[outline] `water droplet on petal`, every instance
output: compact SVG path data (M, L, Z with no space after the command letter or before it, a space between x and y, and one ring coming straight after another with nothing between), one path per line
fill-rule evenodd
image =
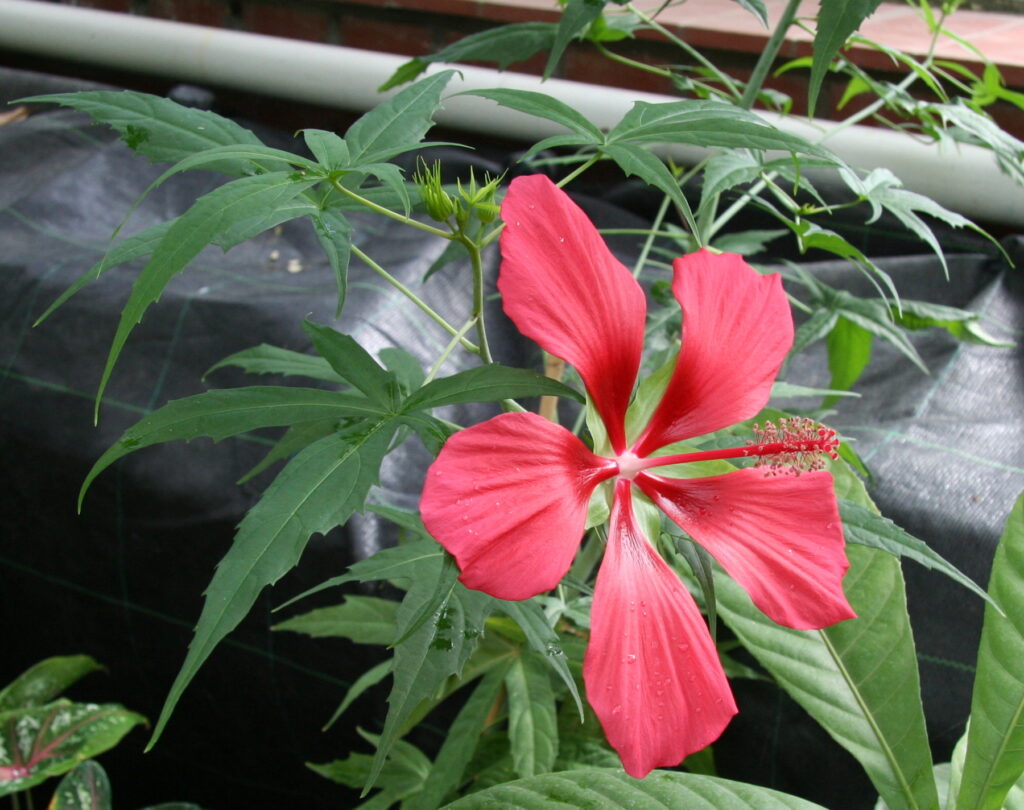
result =
M631 664L635 663L637 656L634 654L627 654L623 659L623 663Z

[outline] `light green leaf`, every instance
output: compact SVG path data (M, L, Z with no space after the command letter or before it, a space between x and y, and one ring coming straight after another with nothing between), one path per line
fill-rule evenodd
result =
M768 22L767 11L764 0L735 0L745 9L755 15L764 27L768 28Z
M590 26L601 14L607 0L565 0L553 41L550 47L549 56L543 74L544 79L550 78L570 41L583 35Z
M329 417L376 416L382 412L362 397L348 393L284 386L256 386L232 389L216 390L172 401L142 419L129 429L96 461L83 482L79 496L79 505L94 479L115 461L132 452L155 444L203 436L219 441L225 438L261 428L289 425Z
M839 390L847 390L852 387L870 361L872 345L872 335L870 331L844 317L838 317L826 340L829 368L831 375L830 387ZM831 397L825 402L834 401L835 397Z
M244 618L261 591L295 566L312 533L325 532L345 522L355 511L363 508L368 489L378 481L379 468L393 434L393 424L383 420L360 426L359 432L331 435L309 445L289 462L241 522L231 548L219 564L205 595L206 600L184 663L171 688L148 746L155 744L185 688L219 642Z
M333 132L317 129L305 129L301 131L307 146L318 162L329 171L335 171L350 164L350 156L348 146L345 140Z
M433 124L432 116L440 106L440 95L455 71L445 70L426 77L373 108L354 123L346 133L345 140L348 145L351 166L355 167L389 160L397 155L417 147Z
M572 107L565 103L544 93L512 89L499 88L495 89L467 91L466 94L478 96L495 101L501 106L546 119L563 126L580 137L573 143L584 144L596 144L602 142L604 137L599 128Z
M849 36L857 31L863 21L876 10L882 0L845 0L841 2L825 2L820 5L817 21L813 50L813 60L808 91L808 115L813 114L817 98L825 75L833 59L844 45Z
M241 484L253 478L277 462L288 458L314 442L337 431L340 423L338 418L319 419L290 426L285 433L259 462L238 479L237 484Z
M332 369L329 363L322 357L293 351L266 344L261 345L238 352L227 357L210 367L204 374L204 378L217 369L231 366L240 368L249 374L275 374L287 376L301 376L341 384L347 382Z
M99 763L93 760L85 760L64 776L53 795L47 810L111 810L111 787L106 772Z
M617 143L603 146L599 150L614 161L627 176L636 176L666 194L674 203L684 219L691 233L695 234L699 232L690 207L680 188L678 181L661 160L640 146L630 143Z
M361 644L389 645L395 638L398 603L392 600L369 596L349 595L342 604L321 608L293 617L275 625L272 629L301 633L314 637L342 637Z
M542 656L535 653L525 652L513 661L505 677L505 683L508 699L509 733L514 771L518 776L527 777L551 771L558 749L557 717L554 694L551 687L549 669Z
M1002 617L992 605L987 605L978 657L966 754L961 783L956 805L957 810L998 810L1011 787L1024 773L1024 674L1021 667L1024 655L1024 501L1024 495L1015 503L995 555L989 586L989 594L1006 612Z
M212 241L225 246L239 243L280 222L278 210L317 181L306 179L296 180L291 172L274 172L232 181L199 198L190 209L172 224L135 282L130 296L122 311L120 321L109 353L96 396L97 409L114 366L132 329L140 322L148 306L159 298L167 284Z
M388 658L365 672L350 686L341 703L321 730L325 731L333 725L354 701L368 689L380 682L392 672L393 660Z
M716 575L720 614L746 647L779 683L831 736L860 762L881 796L892 809L930 810L938 805L920 695L916 655L906 608L905 589L898 560L887 553L852 544L846 548L851 565L844 581L845 592L858 617L818 631L800 631L777 625L752 605L748 596L730 577Z
M402 405L403 410L425 409L460 403L498 401L508 398L548 395L563 397L582 402L584 398L575 390L557 381L531 370L507 367L497 364L487 364L434 380L412 394Z
M907 329L942 328L959 340L973 344L1004 348L1015 346L1013 342L1001 341L988 334L981 325L979 314L956 308L928 302L903 300L901 312L894 309L892 314L897 323Z
M157 162L177 161L211 147L242 144L261 145L259 139L249 130L230 120L208 111L182 106L167 98L131 91L87 91L26 98L21 101L53 103L73 108L118 131L127 145L137 152ZM245 173L246 163L226 160L214 168L225 173L239 176Z
M643 780L634 779L622 772L603 768L586 768L525 778L476 792L445 806L445 810L591 810L614 808L658 809L669 808L684 810L703 808L718 810L824 810L821 806L793 796L751 784L695 774L655 770Z
M31 667L0 691L0 712L17 709L28 708L42 705L56 698L70 686L89 673L103 669L92 657L83 655L49 657Z
M341 315L347 295L348 270L350 265L352 244L352 226L349 220L337 210L325 209L312 214L311 217L317 237L334 274L338 290L338 296L335 314L336 319ZM364 189L360 193L365 196Z
M0 713L0 796L24 790L55 776L68 772L80 762L115 746L134 726L147 723L145 718L116 704L74 703L64 698L44 705Z

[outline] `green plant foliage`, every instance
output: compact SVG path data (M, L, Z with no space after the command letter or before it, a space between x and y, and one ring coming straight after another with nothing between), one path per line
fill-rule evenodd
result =
M960 788L956 800L956 810L998 810L1011 787L1021 778L1024 768L1024 677L1020 664L1024 657L1024 608L1020 596L1024 589L1024 496L1013 507L995 556L989 586L989 594L1006 612L1002 615L990 604L986 608L972 701L971 718Z
M636 780L619 771L599 768L587 768L525 778L479 791L445 806L445 810L562 810L570 807L576 810L606 810L611 807L632 808L690 808L705 807L717 810L822 810L819 805L763 787L696 774L655 771L643 780Z
M59 783L47 810L111 810L111 788L108 776L100 764L93 760L86 760L65 775Z
M392 600L369 596L349 595L342 604L321 608L286 620L274 626L273 630L283 630L300 633L314 637L334 637L347 638L357 643L384 645L390 644L396 637L396 618L398 603Z
M56 698L68 688L87 674L102 669L101 665L89 656L81 655L48 658L32 666L0 691L0 712L41 706Z
M849 0L839 3L823 3L819 10L814 41L812 69L808 92L808 113L813 114L824 77L836 55L845 44L850 35L854 33L864 20L876 10L882 0Z

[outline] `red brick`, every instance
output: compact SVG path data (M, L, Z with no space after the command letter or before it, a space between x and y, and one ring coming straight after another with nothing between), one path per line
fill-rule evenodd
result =
M243 29L251 32L309 41L322 42L334 41L336 37L331 11L327 6L299 5L282 5L274 3L247 2L242 10L241 20Z
M69 4L82 7L117 12L122 12L127 13L131 11L131 0L74 0Z
M343 13L339 17L339 44L350 47L410 56L419 56L437 50L437 40L431 28L424 24L404 22L389 18L372 18L364 13Z
M149 16L166 19L215 27L223 27L227 25L229 17L229 7L227 3L220 0L150 0L147 7Z

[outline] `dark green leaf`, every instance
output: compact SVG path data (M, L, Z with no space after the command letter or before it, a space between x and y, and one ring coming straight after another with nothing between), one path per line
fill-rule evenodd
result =
M341 703L323 728L324 732L331 727L355 700L367 690L381 681L391 673L394 662L389 658L379 663L365 672L354 682L346 693Z
M830 387L839 390L848 390L854 384L870 361L872 344L872 333L844 317L838 317L826 340L828 354L829 368L831 375Z
M241 522L232 547L220 563L205 593L206 600L184 663L173 684L148 746L155 744L186 686L219 642L245 617L261 590L294 567L311 535L326 532L341 524L364 505L367 492L378 479L380 464L389 446L394 427L383 421L363 425L359 433L328 436L306 447L288 463Z
M371 401L388 410L395 409L400 397L400 392L397 379L393 373L381 367L363 347L349 335L343 334L329 327L306 320L303 324L303 328L319 354L325 358L331 366L340 376L365 394Z
M550 78L570 41L583 35L590 26L601 14L607 0L565 0L561 16L550 48L549 55L543 74L544 79Z
M382 92L412 80L422 73L430 63L448 63L472 61L495 62L502 71L513 63L524 60L541 51L548 50L554 41L557 24L544 22L527 22L500 26L471 34L444 48L431 54L414 59L404 64L378 89Z
M634 808L648 810L703 808L718 810L825 810L821 806L793 796L755 785L697 774L655 770L642 780L633 779L621 771L602 768L586 768L524 778L473 793L445 806L445 810L591 810L607 810L611 808Z
M260 461L238 479L236 483L241 484L261 473L277 462L288 458L314 442L339 430L340 424L339 419L335 417L324 419L319 419L308 422L304 422L291 426Z
M496 101L499 105L548 120L565 127L580 136L578 144L599 144L605 139L599 129L571 106L546 94L530 91L500 88L496 89L467 91L466 94L484 97Z
M383 788L382 794L388 798L388 802L373 806L388 807L393 803L412 796L419 791L430 769L429 759L413 745L404 741L397 741L390 756L381 773ZM353 788L362 787L372 766L373 758L369 755L355 753L345 759L322 765L308 765L312 770L328 779ZM374 741L375 736L361 732L364 737Z
M847 541L879 549L895 556L908 558L931 570L938 571L990 603L995 604L984 590L921 540L912 536L888 519L861 505L841 498L839 502L840 512Z
M230 366L241 368L248 374L277 374L287 376L301 376L336 383L346 383L344 379L334 371L326 360L319 356L306 354L264 344L238 352L227 357L210 367L204 374L204 378L217 369Z
M129 147L154 161L177 161L211 147L242 144L261 145L260 141L253 133L234 122L208 111L183 106L166 98L130 91L88 91L83 92L31 97L21 101L54 103L73 108L118 131ZM235 176L245 174L246 163L227 160L213 168Z
M601 147L601 152L613 160L627 176L636 176L665 193L675 204L685 221L691 233L698 233L698 229L688 202L682 192L677 180L661 160L640 146L628 143L618 143Z
M864 20L876 10L882 0L843 0L843 2L824 2L819 7L813 50L813 58L808 93L808 115L813 114L822 83L832 61L849 38L860 26Z
M389 160L397 155L417 147L433 123L432 117L440 105L440 95L455 71L444 70L422 79L366 113L350 127L345 136L350 155L350 165L355 167Z
M351 258L352 240L352 226L348 219L339 212L332 209L324 209L311 215L315 232L334 274L338 290L338 296L335 314L336 319L341 315L347 295L348 270Z
M306 144L310 151L321 165L329 171L334 171L350 165L350 156L348 146L345 140L333 132L317 129L305 129L301 131Z
M797 329L789 356L793 357L817 341L827 336L835 327L839 317L838 313L833 309L822 307L815 310L810 317Z
M956 803L957 810L999 810L1010 789L1024 772L1024 758L1019 754L1024 748L1024 672L1020 669L1024 656L1024 499L1022 495L1013 507L995 555L989 586L989 594L1007 613L1003 616L990 604L986 606L973 695L967 748L960 788Z
M313 637L341 637L362 644L388 645L394 641L396 632L396 617L398 603L392 600L369 596L349 595L342 604L321 608L286 620L276 625L272 629L301 633Z
M768 23L767 11L764 0L736 0L743 8L756 16L761 24L768 29L769 21Z
M296 180L290 172L275 172L235 180L199 198L187 212L174 221L136 281L122 313L100 382L96 398L98 405L117 359L131 331L141 320L148 306L159 298L167 284L208 244L215 242L225 247L241 242L280 222L278 210L316 182L308 179Z
M83 704L61 699L44 705L0 713L0 796L17 792L69 771L79 763L116 745L134 726L147 723L145 718L116 704Z
M47 810L111 810L111 786L106 773L100 764L93 760L85 760L64 776L53 795Z
M526 777L552 770L558 750L557 718L554 693L551 687L549 668L541 654L525 652L511 663L505 678L505 683L508 701L509 735L514 770L518 776Z
M396 376L401 390L405 395L417 390L422 385L426 375L422 367L419 359L409 352L399 347L386 347L377 354L386 368Z
M92 481L116 460L132 452L155 444L203 436L219 441L225 438L261 428L289 425L328 417L377 416L381 411L362 397L348 393L284 386L256 386L234 389L216 390L172 401L142 419L126 431L95 463L88 473L80 491L80 503Z
M56 698L70 686L86 675L103 668L93 658L83 655L74 655L48 658L32 666L0 691L0 712L38 706L46 703Z
M415 392L403 404L403 410L425 409L460 403L498 401L508 398L548 395L569 398L582 403L583 398L578 392L557 381L530 370L507 367L497 364L488 364L463 371L444 378L435 379Z
M979 314L952 307L920 301L901 301L901 310L893 309L892 315L896 322L907 329L916 330L927 328L942 328L959 340L970 343L995 347L1008 348L1016 345L1011 342L998 340L987 333L981 325Z

